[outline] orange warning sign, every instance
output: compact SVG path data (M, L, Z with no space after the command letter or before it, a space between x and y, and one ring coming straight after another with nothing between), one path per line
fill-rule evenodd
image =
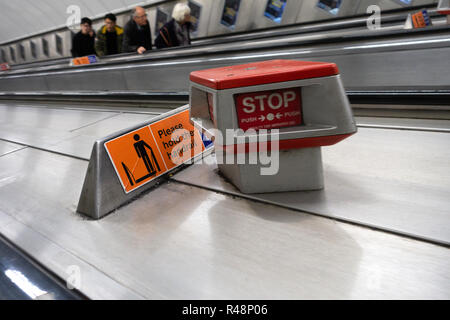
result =
M189 119L189 111L187 110L182 113L154 123L150 125L151 130L169 170L187 161L196 155L204 151L204 146L199 131L194 128Z
M98 60L97 56L93 55L88 55L90 56L86 56L77 58L73 58L71 61L71 65L75 66L82 65L87 65L92 64L98 62Z
M89 58L86 56L84 57L76 58L72 59L72 64L75 65L86 65L90 64Z
M423 28L428 26L431 25L431 21L429 17L428 12L425 10L423 10L411 15L414 28Z
M157 177L182 164L205 151L205 148L199 131L190 123L189 116L189 110L186 110L169 117L123 135L105 143L105 147L107 151L126 194L153 180Z

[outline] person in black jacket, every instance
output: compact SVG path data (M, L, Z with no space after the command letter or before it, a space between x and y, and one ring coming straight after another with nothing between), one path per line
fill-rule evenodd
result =
M191 21L190 23L191 18L190 14L191 10L186 3L179 3L175 5L172 14L172 19L161 28L157 37L155 40L155 46L158 48L163 48L190 45L191 41L190 39Z
M147 19L147 15L144 8L140 7L136 7L132 12L132 19L125 25L124 29L124 33L122 49L123 52L136 52L142 54L146 51L152 49L152 44L151 31L149 23Z
M81 57L89 55L96 55L95 46L95 33L92 29L92 22L89 18L85 17L81 21L80 26L81 30L73 37L72 42L72 47L71 52L73 57Z

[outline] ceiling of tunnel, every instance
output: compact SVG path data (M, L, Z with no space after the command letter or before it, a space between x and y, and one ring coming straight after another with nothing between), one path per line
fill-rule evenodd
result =
M19 38L38 33L66 25L68 19L72 16L74 11L67 13L70 6L79 6L81 17L87 16L91 17L101 16L109 12L118 12L132 7L138 5L146 5L161 1L155 0L140 1L138 0L0 0L0 44Z

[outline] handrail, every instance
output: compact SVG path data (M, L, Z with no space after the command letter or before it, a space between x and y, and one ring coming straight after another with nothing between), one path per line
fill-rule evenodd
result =
M62 65L50 66L46 68L36 68L36 70L13 70L1 73L0 78L13 76L16 77L22 74L30 75L35 73L50 72L54 71L59 73L64 71L73 72L80 72L83 70L103 68L110 68L115 65L121 65L126 64L129 66L136 65L148 62L156 62L162 60L172 59L193 58L200 55L202 56L220 53L229 53L248 52L254 50L262 50L266 48L272 50L281 47L285 48L302 45L318 45L335 44L341 42L383 39L396 36L404 37L408 37L405 41L409 43L411 36L430 35L445 33L450 29L450 26L436 26L421 29L407 30L402 29L394 30L372 30L374 31L362 30L352 31L345 33L340 32L336 34L318 35L307 38L300 35L287 36L280 40L276 41L271 40L242 43L236 43L229 45L219 43L214 46L208 46L208 50L205 50L204 46L178 48L171 48L150 52L141 56L133 55L133 59L125 58L120 58L104 60L96 64L74 67L68 66L68 64Z

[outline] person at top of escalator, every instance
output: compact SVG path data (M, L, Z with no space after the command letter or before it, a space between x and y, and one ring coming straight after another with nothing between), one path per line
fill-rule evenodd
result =
M102 56L116 54L121 53L123 37L124 30L116 24L116 16L111 13L107 13L104 19L105 24L98 30L97 35L97 41L95 47L98 56Z
M192 26L191 21L191 15L190 17L191 10L186 3L179 3L175 5L172 14L172 19L161 28L157 37L155 41L155 46L158 48L163 48L190 45L191 42L190 37L190 31Z
M132 19L125 25L124 29L124 33L122 49L123 52L136 52L142 54L148 50L152 50L152 44L151 31L149 23L146 12L144 8L138 6L132 10Z
M72 47L71 52L73 57L81 57L89 55L96 55L95 48L95 33L92 27L92 22L89 18L85 17L81 19L80 28L82 29L73 37L72 42Z

